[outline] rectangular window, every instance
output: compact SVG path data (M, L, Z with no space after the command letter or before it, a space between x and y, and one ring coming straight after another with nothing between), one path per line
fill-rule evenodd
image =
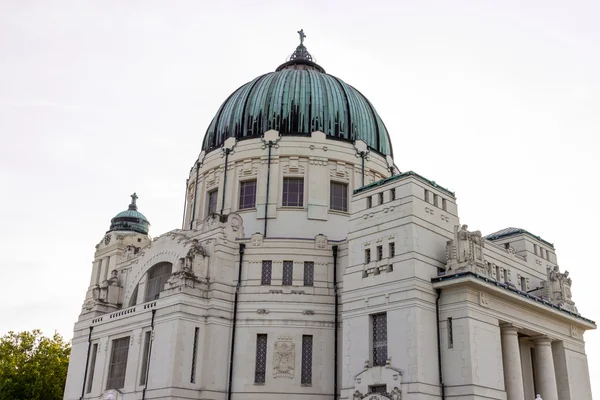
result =
M504 283L508 282L508 271L509 270L505 269L503 271L503 279Z
M393 242L391 243L389 243L389 256L390 258L395 257L395 243Z
M371 259L371 250L369 249L365 249L365 263L370 263Z
M436 194L433 195L434 202L434 206L439 207L439 196Z
M385 366L387 359L387 313L373 314L372 317L373 358L373 366Z
M291 286L293 283L293 261L283 261L283 271L282 284L284 285Z
M451 317L447 319L447 325L448 343L448 348L453 348L453 322Z
M304 183L303 178L283 178L283 188L282 207L303 207Z
M142 364L140 374L140 378L139 385L145 385L147 376L148 368L150 344L151 340L151 331L147 331L144 335L144 343L142 359Z
M372 200L371 196L369 196L366 198L367 204L367 208L372 208Z
M527 291L526 280L526 278L524 277L520 277L520 289L523 291Z
M348 212L348 191L347 184L338 182L333 182L333 180L330 184L330 209L339 211Z
M546 258L546 260L550 260L550 254L548 250L545 250Z
M127 360L130 341L130 337L129 336L122 338L113 340L111 352L106 390L113 389L120 389L124 387L126 369L127 365Z
M429 203L429 192L426 188L424 191L424 200Z
M306 385L312 384L312 362L313 340L313 335L302 335L302 354L301 377L301 384Z
M90 356L90 367L87 379L89 380L87 382L86 393L90 393L92 389L94 374L96 359L97 354L98 350L98 343L95 343L92 348L92 352Z
M501 267L497 266L495 268L495 273L496 279L497 281L501 281L501 277L500 268Z
M442 209L445 211L447 211L447 200L443 198L442 199Z
M383 246L377 246L377 261L381 261L383 258Z
M314 262L304 262L304 286L313 286L314 284Z
M249 181L245 181L240 183L239 203L239 209L241 210L246 209L250 209L255 208L256 200L256 180L251 180Z
M198 342L199 331L199 327L196 327L194 332L194 336L192 352L192 363L190 381L191 383L195 383L196 369L197 350Z
M217 212L217 201L218 191L219 190L215 189L213 190L208 192L208 206L207 211L209 215Z
M256 349L255 372L255 383L265 383L266 375L266 365L267 343L267 334L257 334Z
M390 201L394 201L396 198L396 193L395 188L390 190Z
M261 285L271 285L272 264L272 261L263 261L262 264Z
M538 255L538 247L535 243L534 245L534 254L537 255Z
M379 203L380 205L384 203L384 193L382 192L381 191L378 195L379 199Z

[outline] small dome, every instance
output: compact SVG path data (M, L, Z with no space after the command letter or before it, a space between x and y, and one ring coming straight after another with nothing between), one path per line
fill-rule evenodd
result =
M357 90L336 77L325 73L324 69L315 62L303 44L304 34L300 31L301 42L287 62L278 67L276 71L260 76L240 87L222 104L207 130L203 143L202 150L209 151L219 147L230 137L241 139L261 137L266 131L273 129L284 135L309 135L315 131L323 131L329 138L349 141L362 140L373 150L385 155L393 155L389 134L383 122L370 102Z
M150 223L144 215L138 211L136 201L138 197L135 193L131 195L132 201L127 210L121 212L111 219L111 224L108 232L115 231L131 231L148 235Z

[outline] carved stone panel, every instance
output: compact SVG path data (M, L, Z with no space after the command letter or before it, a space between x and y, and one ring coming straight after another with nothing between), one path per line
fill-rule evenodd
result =
M274 345L273 368L273 374L274 378L284 377L289 378L293 378L295 369L295 343L293 342L291 337L284 336L280 336Z

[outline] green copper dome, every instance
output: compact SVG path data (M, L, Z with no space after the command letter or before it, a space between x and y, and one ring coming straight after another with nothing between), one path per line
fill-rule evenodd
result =
M324 69L314 62L303 44L303 34L301 30L301 43L287 62L283 64L274 72L260 76L240 87L222 104L207 130L202 148L207 151L220 147L228 137L234 137L239 140L260 137L268 130L273 129L284 135L309 135L315 131L323 131L329 138L352 141L361 139L373 150L386 155L393 155L388 132L383 122L369 101L357 90L340 79L325 73Z
M111 224L108 232L115 231L132 231L148 235L150 223L144 215L138 211L136 201L138 197L135 192L131 197L132 201L127 210L121 212L111 219Z

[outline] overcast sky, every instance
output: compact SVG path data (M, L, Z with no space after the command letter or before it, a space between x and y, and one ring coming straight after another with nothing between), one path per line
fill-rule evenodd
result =
M486 234L509 226L522 227L555 244L561 269L568 269L573 280L573 297L583 316L600 321L597 231L600 227L598 176L600 120L600 1L294 1L42 1L0 0L0 250L1 254L0 333L41 328L47 335L56 330L69 339L89 282L95 244L101 240L113 216L128 206L130 193L138 191L140 210L151 220L153 236L181 226L186 175L201 149L203 134L222 101L241 84L274 69L292 53L298 41L297 29L304 28L307 48L327 71L354 86L372 101L391 133L396 163L402 171L413 170L457 193L461 222ZM585 335L591 377L600 376L600 334L596 330ZM600 397L600 380L591 381L596 395Z

